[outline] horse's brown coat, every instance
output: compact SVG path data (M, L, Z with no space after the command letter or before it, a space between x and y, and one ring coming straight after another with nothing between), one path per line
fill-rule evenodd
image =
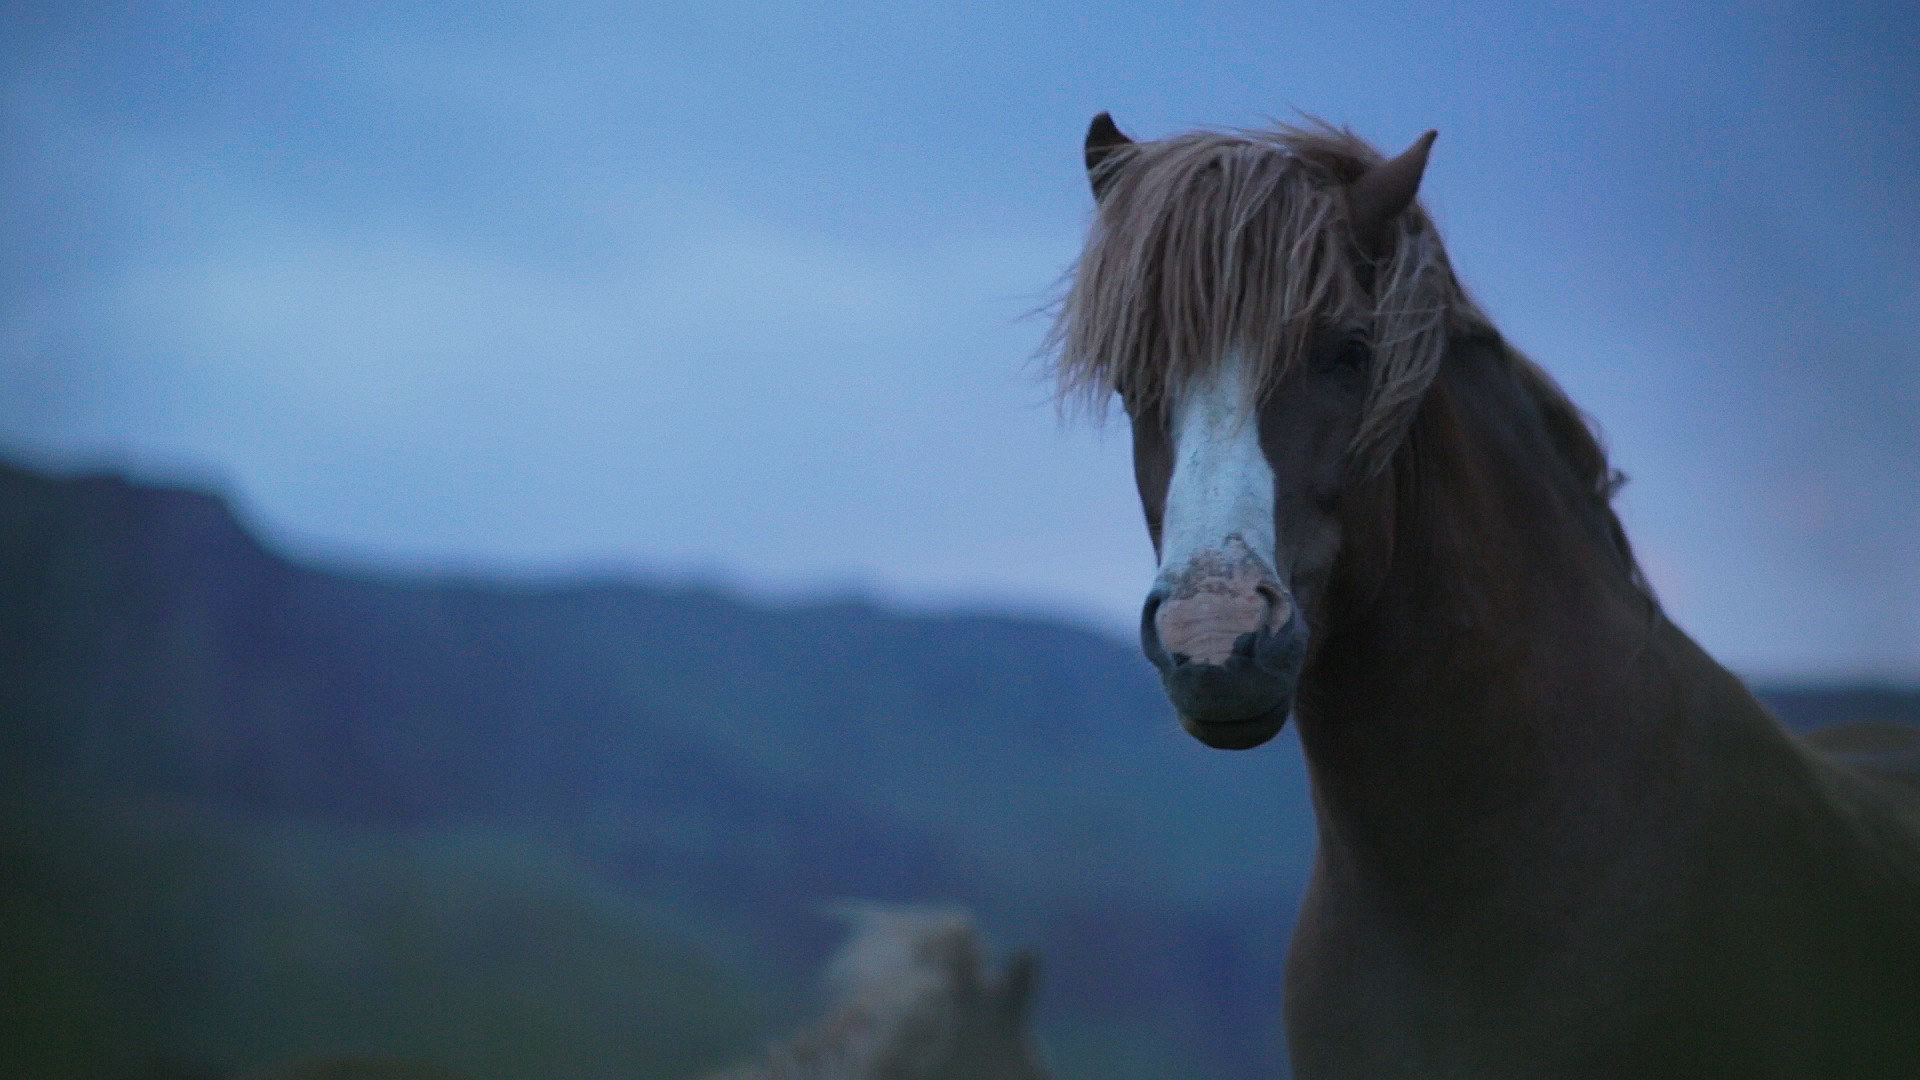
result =
M1438 335L1431 350L1410 349L1376 379L1335 500L1339 550L1317 600L1302 600L1312 631L1294 709L1311 775L1320 842L1286 973L1288 1037L1300 1077L1908 1077L1920 1074L1920 741L1909 730L1841 730L1799 741L1663 614L1641 577L1609 499L1618 481L1579 413L1540 370L1506 344L1454 281L1429 220L1415 206L1391 231L1390 249L1371 261L1336 210L1339 191L1382 159L1342 132L1285 130L1260 134L1199 134L1108 150L1100 165L1102 211L1054 334L1069 387L1120 390L1134 415L1147 480L1166 453L1153 413L1186 377L1230 346L1267 348L1266 398L1299 390L1299 358L1324 329L1358 319L1380 345L1399 325ZM1279 516L1300 512L1299 465L1271 452ZM1208 268L1194 254L1246 254L1254 269ZM1220 191L1253 177L1258 197L1237 202Z

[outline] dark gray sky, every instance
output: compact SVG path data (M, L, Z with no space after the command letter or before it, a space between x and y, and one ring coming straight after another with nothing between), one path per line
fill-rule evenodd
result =
M1396 149L1429 125L1442 131L1425 191L1463 275L1503 327L1595 414L1632 482L1622 500L1632 535L1670 611L1711 650L1750 675L1920 677L1920 9L1915 6L1303 3L843 5L274 4L6 5L0 75L0 448L46 463L114 465L227 485L283 546L368 563L549 573L586 568L701 575L784 596L851 589L914 605L988 604L1054 612L1125 631L1147 586L1152 562L1130 487L1125 431L1058 423L1030 356L1044 325L1027 317L1074 255L1090 207L1077 152L1087 118L1107 108L1136 136L1313 111Z

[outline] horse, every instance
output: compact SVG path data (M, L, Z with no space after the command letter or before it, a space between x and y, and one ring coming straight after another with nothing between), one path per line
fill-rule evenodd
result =
M825 983L835 1001L825 1017L746 1064L708 1075L704 1080L1046 1080L1048 1075L1026 1026L1038 963L1032 952L1015 952L998 978L987 973L975 924L966 912L945 907L861 904L835 910L854 926L849 940L829 963Z
M1065 401L1120 402L1131 424L1135 480L1158 567L1141 614L1141 641L1185 730L1210 748L1247 749L1295 721L1309 776L1318 846L1284 969L1288 1052L1299 1077L1908 1077L1920 1075L1920 749L1914 729L1800 741L1663 613L1610 502L1621 482L1590 423L1546 372L1505 340L1455 276L1434 223L1416 199L1436 133L1389 159L1349 131L1318 121L1132 141L1102 112L1083 142L1095 206L1085 245L1068 276L1045 347Z

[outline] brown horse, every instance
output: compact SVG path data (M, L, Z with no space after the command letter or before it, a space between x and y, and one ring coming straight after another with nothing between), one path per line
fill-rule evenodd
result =
M1801 743L1661 613L1609 504L1618 480L1584 418L1541 370L1507 344L1457 282L1433 224L1415 199L1434 134L1389 161L1349 133L1320 125L1130 141L1102 113L1084 147L1098 209L1050 340L1064 389L1104 403L1117 392L1132 421L1137 484L1160 568L1142 614L1142 639L1186 730L1211 747L1253 747L1295 716L1309 766L1320 841L1286 967L1288 1040L1298 1075L1309 1077L1920 1077L1920 817L1911 729Z

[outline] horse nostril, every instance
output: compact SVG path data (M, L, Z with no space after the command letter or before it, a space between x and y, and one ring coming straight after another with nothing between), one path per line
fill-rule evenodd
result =
M1185 661L1185 657L1170 657L1162 645L1157 624L1157 616L1166 594L1157 588L1147 598L1143 610L1140 634L1144 654L1156 667L1164 669Z
M1233 655L1243 659L1252 659L1255 655L1259 634L1252 632L1247 632L1240 635L1236 638L1233 647Z
M1274 581L1263 581L1256 586L1255 592L1266 605L1261 626L1262 630L1274 630L1285 624L1286 619L1291 613L1291 604L1286 594ZM1236 653L1240 643L1236 641Z

